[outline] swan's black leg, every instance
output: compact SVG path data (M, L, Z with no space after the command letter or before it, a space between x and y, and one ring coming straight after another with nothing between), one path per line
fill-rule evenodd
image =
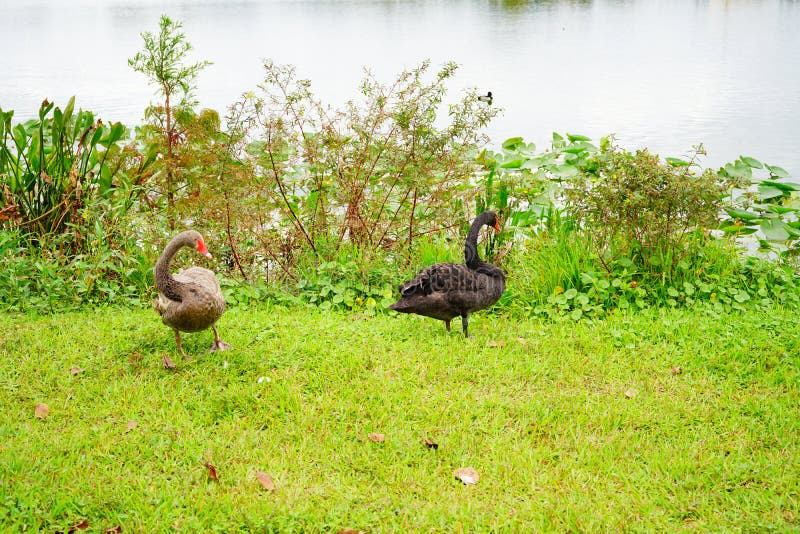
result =
M465 338L469 338L468 331L468 317L466 314L461 316L462 324L462 326Z
M449 334L451 330L450 324L450 320L445 320L446 330Z

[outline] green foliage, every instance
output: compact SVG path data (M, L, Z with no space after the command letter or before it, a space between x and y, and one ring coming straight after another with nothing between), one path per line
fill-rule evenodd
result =
M591 158L598 150L586 136L566 133L566 137L554 132L550 148L537 153L535 143L525 143L522 137L512 137L503 142L500 151L484 150L477 156L477 161L486 172L477 185L481 191L476 197L476 211L480 212L489 209L495 211L505 223L507 230L486 240L484 256L491 258L502 248L510 245L520 232L525 239L529 229L538 229L552 217L560 218L563 202L565 182L573 179L592 162Z
M734 162L727 164L720 170L720 174L736 182L739 188L735 190L725 208L728 217L722 220L719 228L729 234L739 237L752 236L758 239L762 250L780 250L785 258L797 257L797 241L800 236L800 223L797 218L800 210L797 193L800 189L800 184L784 180L791 177L783 168L762 163L754 158L742 156Z
M567 316L574 320L605 315L610 309L642 310L652 307L684 307L706 306L720 313L752 307L765 308L776 302L792 306L800 305L800 280L791 269L768 260L752 257L742 261L740 253L733 244L722 240L709 241L692 256L681 260L671 274L640 271L627 257L604 265L590 251L588 237L575 226L567 224L540 232L526 243L525 248L511 258L507 268L514 274L509 278L508 299L503 301L511 311L552 317Z
M567 208L580 222L591 239L594 251L605 269L611 272L611 263L626 258L637 271L671 276L681 262L694 257L702 250L708 239L706 229L715 227L727 187L716 172L708 169L699 174L692 172L693 165L678 165L661 163L659 157L644 150L632 154L610 145L595 156L592 168L588 168L566 188Z
M260 95L249 94L231 110L239 130L231 132L232 159L250 168L252 189L232 200L232 212L258 214L257 221L245 221L247 233L257 228L256 240L263 243L266 254L285 271L292 270L300 255L308 254L321 263L331 261L343 245L359 247L366 261L385 250L408 250L419 236L457 227L468 217L464 202L472 191L467 185L475 164L466 156L485 140L478 131L499 111L479 103L472 92L451 107L446 125L438 125L438 112L446 94L446 84L454 75L457 67L449 63L431 75L429 62L400 74L394 83L385 86L368 73L361 84L361 101L351 101L342 110L332 110L314 98L308 81L297 78L293 69L267 61Z
M89 217L93 203L114 202L129 203L138 179L152 161L120 145L126 133L122 123L105 125L90 112L81 110L74 112L74 96L62 110L45 100L39 111L39 118L12 127L13 111L0 112L0 182L4 205L0 213L0 222L6 227L17 228L38 240L50 234L70 234L65 244L81 247L88 227L97 221Z
M54 234L34 248L26 246L27 238L18 231L0 230L0 255L3 259L3 272L0 276L0 309L51 313L88 305L107 304L139 305L153 283L151 261L141 252L135 253L132 243L128 252L110 247L106 243L92 239L86 251L78 254L67 254L62 251L67 248L63 243L68 237Z
M154 36L151 32L141 33L145 47L127 62L130 67L146 76L150 84L155 85L163 101L148 108L145 114L147 125L139 133L149 152L158 153L157 171L163 193L167 200L168 217L171 229L175 228L175 203L178 190L185 181L180 171L192 164L179 156L179 152L189 150L192 145L187 142L186 135L191 123L198 120L194 115L193 108L195 104L193 93L196 87L196 77L201 70L212 63L205 61L187 65L186 58L192 47L181 30L182 24L162 14L159 23L159 34Z

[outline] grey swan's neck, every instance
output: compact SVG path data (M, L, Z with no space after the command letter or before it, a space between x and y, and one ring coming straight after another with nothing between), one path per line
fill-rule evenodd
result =
M171 300L179 302L183 300L183 284L174 278L170 272L170 264L173 257L179 249L187 244L179 239L172 239L167 245L156 263L154 270L154 277L158 290L166 297Z

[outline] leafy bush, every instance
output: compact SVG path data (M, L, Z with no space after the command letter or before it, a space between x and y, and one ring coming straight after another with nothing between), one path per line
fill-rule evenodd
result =
M142 253L127 252L106 247L97 242L87 253L67 254L63 243L68 237L56 235L34 247L26 246L27 238L18 231L0 230L0 254L3 258L3 272L0 276L0 309L9 309L23 311L54 312L86 305L107 304L139 304L148 293L153 282L151 261Z
M146 123L139 133L150 153L158 155L156 166L158 171L154 176L159 182L160 192L167 200L167 216L170 228L174 230L176 217L175 204L179 187L187 181L183 173L194 165L191 160L194 153L193 144L187 141L187 134L192 123L196 121L194 110L194 91L198 72L212 63L205 61L189 65L185 64L186 56L192 47L181 30L182 24L162 15L159 22L159 32L156 36L149 32L142 33L144 48L127 61L130 67L146 76L150 84L155 85L163 100L160 104L148 106L145 115Z
M261 96L248 95L230 110L236 130L230 132L231 160L250 168L252 189L231 199L233 213L252 214L253 219L240 222L244 232L254 232L271 263L287 273L306 253L319 263L331 262L343 245L353 245L362 251L365 262L387 250L408 250L419 236L461 225L469 212L464 203L473 189L467 185L476 165L467 155L485 140L478 132L498 111L482 104L472 92L450 108L449 123L439 128L436 115L446 93L445 85L457 69L450 63L428 78L429 62L400 74L395 82L386 86L368 74L361 84L362 102L349 102L343 110L332 110L313 97L308 80L296 79L294 69L266 62Z
M681 262L698 254L703 248L708 238L707 229L716 227L727 186L716 172L708 169L698 174L691 170L694 165L678 166L661 162L658 156L642 150L632 154L610 145L595 156L596 166L584 170L566 189L567 208L582 224L590 238L599 261L609 273L612 269L611 264L622 258L628 259L637 270L670 277Z
M95 202L107 201L113 197L125 204L132 200L131 190L152 160L133 152L132 147L123 148L118 142L123 139L126 130L119 122L106 126L90 112L81 110L74 113L74 96L62 110L45 100L39 110L39 119L12 126L13 111L0 112L0 181L4 204L0 221L5 227L16 228L37 240L52 234L66 234L64 245L81 248L88 227L96 222L89 218L85 208Z

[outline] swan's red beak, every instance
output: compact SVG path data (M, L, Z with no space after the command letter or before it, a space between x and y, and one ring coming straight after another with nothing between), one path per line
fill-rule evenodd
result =
M493 227L496 231L500 232L501 230L500 226L499 225L499 221L496 220L495 225Z
M206 245L205 244L202 239L197 239L197 245L196 247L199 252L204 255L208 258L212 258L212 256L207 249Z

